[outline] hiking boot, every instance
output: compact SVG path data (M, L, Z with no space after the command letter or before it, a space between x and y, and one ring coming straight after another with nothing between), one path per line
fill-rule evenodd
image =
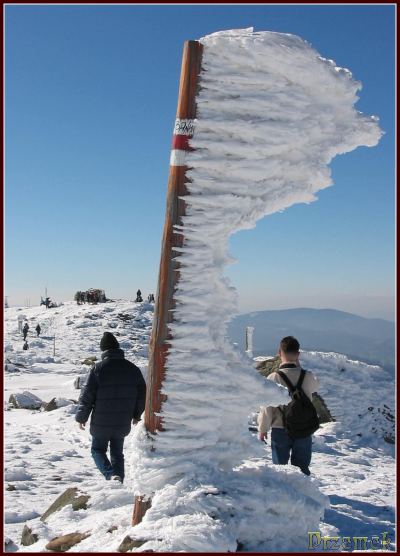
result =
M111 480L120 482L121 483L123 482L121 477L118 475L112 475L111 478Z

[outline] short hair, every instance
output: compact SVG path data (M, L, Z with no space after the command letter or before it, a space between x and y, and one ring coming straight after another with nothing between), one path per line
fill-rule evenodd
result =
M280 350L286 354L291 354L298 353L300 348L300 345L298 341L292 336L288 336L283 338L280 342Z

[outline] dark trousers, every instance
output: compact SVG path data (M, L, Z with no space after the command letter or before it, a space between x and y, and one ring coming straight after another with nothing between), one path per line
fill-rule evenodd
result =
M272 460L274 464L287 465L290 457L291 464L299 467L303 473L310 476L309 466L311 461L312 449L312 435L305 438L300 438L292 439L283 428L271 428L271 438Z
M91 453L97 467L108 481L113 475L119 475L123 481L124 478L124 455L123 453L124 437L113 437L110 439L105 439L92 437L92 442ZM110 460L108 459L107 454L108 444L110 444Z

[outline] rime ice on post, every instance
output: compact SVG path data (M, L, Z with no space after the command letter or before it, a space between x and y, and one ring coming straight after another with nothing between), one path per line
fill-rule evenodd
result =
M167 260L163 249L159 283L159 310L167 311L168 337L153 336L150 364L150 391L159 401L159 410L147 405L146 422L150 436L141 424L136 430L132 460L134 472L133 483L135 494L153 497L152 507L135 530L146 537L160 540L146 543L146 549L185 551L185 540L180 540L175 526L184 511L186 523L198 512L204 512L209 505L222 522L206 522L196 528L196 537L205 539L198 549L207 551L207 533L212 530L216 533L211 546L222 551L235 549L232 540L237 533L246 538L245 516L228 519L222 495L216 505L200 495L200 485L207 484L218 492L246 488L237 467L246 459L262 455L247 430L247 415L261 404L274 405L286 402L287 396L275 385L259 377L249 361L227 341L227 324L237 311L236 292L222 272L232 260L228 253L228 238L239 230L253 227L260 218L296 204L314 202L317 191L332 185L329 163L337 155L351 151L360 146L375 146L382 135L376 118L364 116L354 108L360 84L353 80L350 72L321 57L308 43L293 35L244 29L216 33L199 40L203 50L198 90L195 100L197 111L193 128L187 117L178 116L179 140L174 141L171 164L184 164L186 187L179 195L178 204L184 205L179 224L164 244L173 245L174 255ZM273 500L272 511L279 514L285 508L285 519L270 517L266 531L252 531L252 542L258 534L271 539L270 548L287 545L285 523L292 523L292 538L316 527L324 504L309 502L318 498L317 488L310 487L304 500L300 484L294 481L284 495L294 503ZM282 473L269 469L263 475L267 490L281 480ZM164 270L173 269L167 290ZM298 499L304 512L304 519L299 519ZM163 430L153 426L161 416ZM159 529L161 518L170 526ZM160 321L155 321L155 335L160 327ZM179 152L187 148L182 162ZM196 67L188 75L196 75Z

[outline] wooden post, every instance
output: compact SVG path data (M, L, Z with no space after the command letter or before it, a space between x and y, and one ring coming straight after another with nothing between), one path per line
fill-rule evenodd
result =
M161 257L152 333L149 348L149 362L147 382L147 392L145 414L145 425L147 430L154 434L163 430L162 418L155 414L160 412L165 396L161 394L161 387L165 374L165 365L169 344L170 335L168 329L168 323L173 322L174 292L179 279L179 264L174 258L178 254L172 249L183 245L183 234L174 233L174 225L182 226L182 218L185 214L186 204L180 197L187 195L185 155L187 150L191 150L188 144L188 140L193 134L196 111L195 99L198 87L198 77L201 69L202 45L196 41L186 41L184 47L181 71L177 111L173 138L168 185L166 215L162 243ZM136 497L132 521L133 525L139 524L150 505L150 500L143 501L141 497Z

